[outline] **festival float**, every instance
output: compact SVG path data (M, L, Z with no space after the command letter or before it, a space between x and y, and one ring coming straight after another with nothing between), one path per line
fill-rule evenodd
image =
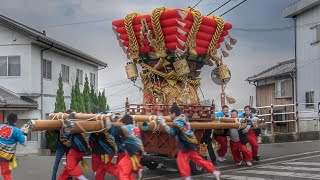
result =
M151 14L143 14L133 13L129 14L123 19L113 21L112 26L120 45L128 59L128 63L124 66L128 78L135 83L140 76L143 86L143 102L139 104L130 104L126 99L126 114L132 115L137 126L143 129L141 134L145 149L145 154L142 163L150 169L155 169L161 161L165 165L166 160L175 158L177 151L176 140L163 132L162 127L158 122L158 115L163 115L169 126L173 125L168 110L173 103L177 103L188 118L199 142L205 129L217 129L240 128L246 127L245 120L236 118L215 118L215 107L214 102L209 106L201 105L198 93L201 82L200 74L203 66L212 66L211 77L214 83L222 87L221 97L231 103L236 101L224 92L225 86L231 78L231 73L227 65L223 64L222 59L229 56L228 51L232 50L237 41L228 34L233 24L224 21L220 16L204 16L197 10L192 8L182 9L170 9L161 7L154 9ZM28 126L31 131L56 130L63 128L68 129L70 133L88 132L100 132L106 129L108 120L121 119L122 115L85 114L77 113L74 119L69 119L67 114L57 113L49 115L51 120L34 120L29 122ZM200 153L206 157L206 145L200 145ZM193 173L199 173L199 169L191 165ZM263 128L266 124L254 124ZM119 125L116 121L113 125Z

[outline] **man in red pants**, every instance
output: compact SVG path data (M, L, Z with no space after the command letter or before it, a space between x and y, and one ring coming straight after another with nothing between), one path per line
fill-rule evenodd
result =
M219 149L217 151L218 156L217 160L221 162L226 161L225 156L227 152L228 146L227 133L228 135L228 129L214 129L213 131L213 135L215 139L219 145ZM225 106L222 106L222 111L220 112L216 112L215 115L217 117L229 117L229 108L227 105L223 105Z
M90 151L89 144L89 138L87 134L83 133L76 133L71 135L70 140L70 149L68 154L67 155L67 160L66 165L58 178L58 180L67 180L69 176L77 178L79 180L88 180L83 174L82 170L78 165L79 162L83 160L84 153ZM74 119L74 113L69 114L69 119Z
M94 133L90 135L90 144L92 148L92 158L96 159L91 161L95 164L92 164L92 169L96 172L95 179L98 180L103 180L105 177L106 172L110 174L115 177L118 177L118 169L116 164L112 163L112 159L114 156L116 149L116 144L112 135L107 132L102 132L98 133Z
M247 133L247 139L249 143L251 146L253 159L256 161L259 161L260 159L260 155L258 155L259 144L258 143L258 137L260 133L260 129L258 128L255 129L250 127L252 126L250 125L249 124L245 130L244 128L244 132ZM244 107L244 113L240 114L239 117L240 118L245 118L250 121L251 121L251 124L253 123L252 120L257 119L256 117L253 117L253 115L251 112L251 107L247 105L247 106Z
M242 129L230 129L230 141L231 151L233 156L236 163L236 165L240 166L242 163L243 160L247 165L248 166L252 166L252 162L251 164L252 158L252 152L249 150L248 150L246 146L247 142L246 134L245 133L244 134ZM231 113L231 118L236 118L238 117L238 113L236 110L232 110Z
M135 175L133 174L139 174L139 180L142 178L142 167L140 163L142 152L143 154L144 150L143 144L140 137L140 130L138 127L134 127L133 124L133 118L129 115L124 115L120 121L123 125L119 127L118 127L111 125L109 132L115 136L120 138L119 142L120 141L124 144L120 147L124 149L124 153L120 152L118 156L118 160L119 178L121 180L135 180Z
M15 114L9 114L7 118L7 124L0 124L0 160L1 174L4 180L11 180L11 170L9 169L9 165L13 160L15 155L16 145L18 142L23 145L26 140L26 137L20 129L16 127L17 115Z
M170 110L170 115L172 119L174 119L173 123L173 127L171 128L167 125L164 118L160 116L159 122L161 123L165 130L170 136L175 137L177 136L177 142L180 149L178 153L177 160L178 168L181 175L186 180L190 180L191 173L190 166L188 160L192 161L197 165L203 168L210 173L219 180L221 175L220 171L216 171L212 163L202 158L197 151L198 147L198 142L192 130L191 129L190 125L186 116L180 113L180 108L174 103Z

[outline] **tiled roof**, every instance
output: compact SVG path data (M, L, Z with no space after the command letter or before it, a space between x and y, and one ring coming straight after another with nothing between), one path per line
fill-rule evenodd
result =
M290 74L295 72L295 59L294 59L286 61L282 62L281 62L274 66L253 76L247 78L246 81L249 81L253 82L259 80L268 78L278 76Z
M108 64L94 57L67 45L63 43L46 36L45 32L41 32L34 29L16 21L9 18L0 14L0 23L1 23L11 29L13 29L45 45L49 47L55 48L68 54L74 56L81 58L86 62L101 67L106 67L107 65Z
M0 86L0 107L10 107L19 108L23 107L32 108L37 108L38 105L37 102L32 100L25 97L21 97L13 92L5 88Z

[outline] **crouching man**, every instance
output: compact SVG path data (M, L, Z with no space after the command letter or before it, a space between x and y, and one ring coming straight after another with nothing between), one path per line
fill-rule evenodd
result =
M212 163L202 158L197 151L198 147L198 143L195 135L191 129L190 125L186 116L180 113L180 108L175 104L173 104L169 111L172 119L174 119L173 123L173 127L171 128L167 125L164 118L161 116L159 121L162 125L167 133L172 137L176 137L178 145L180 149L178 153L177 160L178 168L181 175L186 180L191 180L191 170L189 164L189 160L190 160L210 173L217 179L220 180L220 171L216 171Z
M247 142L247 136L245 132L244 133L242 129L230 129L230 141L231 151L237 166L239 166L241 165L243 161L249 166L252 166L252 162L251 164L252 158L252 152L249 150L248 150L246 146ZM238 117L238 113L236 110L232 110L231 113L231 118L236 118Z

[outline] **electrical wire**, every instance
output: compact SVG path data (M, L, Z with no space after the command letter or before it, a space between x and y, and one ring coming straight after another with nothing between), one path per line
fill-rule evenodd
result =
M242 4L248 0L244 0L232 8L220 15L221 16L222 16L228 13L229 12Z
M116 92L109 95L106 96L109 97L124 91L129 89L129 88L133 86L132 84L131 86L127 87L124 89L122 89Z
M94 23L107 21L111 21L115 19L108 18L107 19L95 20L87 21L83 21L70 23L60 24L53 25L41 26L35 28L51 28L64 26L77 25L83 24Z
M223 4L208 14L206 15L209 16L210 15L221 8L233 0L229 0Z
M199 2L195 4L192 8L194 8L200 4L203 0L200 0Z

